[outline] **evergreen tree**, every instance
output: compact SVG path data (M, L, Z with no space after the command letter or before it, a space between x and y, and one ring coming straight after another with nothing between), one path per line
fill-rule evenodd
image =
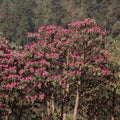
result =
M60 25L64 26L63 25L62 19L64 19L66 11L66 10L62 4L62 0L55 0L57 1L53 0L52 1L52 9L53 17L51 19L52 24Z
M27 38L27 32L32 31L34 31L34 22L33 24L34 18L34 14L32 8L34 5L34 4L32 0L28 0L24 1L24 0L23 1L15 0L14 3L14 11L15 19L15 23L17 23L16 33L15 34L15 39L19 42L17 43L23 44L27 42L25 41Z
M12 5L13 5L10 0L4 0L1 5L0 13L1 13L0 17L0 21L1 27L0 25L0 30L4 35L5 36L6 36L8 40L9 38L10 42L12 40L12 36L13 36L15 31L14 31L16 26L13 25L14 21L13 14L13 9Z
M17 43L25 43L24 39L25 41L27 34L28 31L32 31L34 30L33 15L34 15L33 12L32 8L33 6L34 5L32 0L24 0L26 1L22 0L20 1L18 0L4 0L1 6L0 12L1 10L0 22L1 24L0 31L3 32L4 36L11 41L13 41ZM20 26L24 26L24 30L23 27ZM21 33L25 32L24 33L24 34ZM24 25L21 25L22 24Z

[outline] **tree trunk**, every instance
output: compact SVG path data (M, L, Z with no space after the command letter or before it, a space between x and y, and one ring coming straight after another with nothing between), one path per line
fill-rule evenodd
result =
M47 100L47 115L50 116L50 102L51 101Z
M70 81L66 80L66 84L65 89L63 92L63 101L62 105L63 103L62 107L62 111L61 109L62 115L61 116L61 120L66 120L67 112L68 99L69 95L68 97L69 93L69 82ZM67 54L66 59L67 61L66 60L68 66L69 64L70 50L70 48L67 49Z
M8 116L5 116L5 120L9 120Z
M42 120L44 120L44 112L42 110L41 116Z
M61 120L66 120L67 112L67 106L68 108L67 104L68 106L68 100L69 88L69 84L67 82L66 88L63 92L63 97L61 111Z
M63 120L66 120L66 112L64 112L63 115Z
M61 111L61 115L60 120L63 120L63 112L64 100L64 89L63 91L63 95L62 98L63 96L62 100Z
M96 101L94 108L94 113L93 120L97 120L98 111L97 113L98 108L97 105L98 105L98 101Z
M113 114L111 117L111 120L115 120Z
M55 109L54 104L54 96L52 94L51 101L51 110L53 114L54 112L54 107Z
M94 117L94 120L97 120L96 114Z
M115 108L115 101L116 95L115 97L116 93L116 89L114 87L113 93L112 106L112 111L111 120L115 120L114 116Z
M79 88L80 82L78 82L78 85L76 91L76 98L74 110L73 120L76 120L78 110L79 100Z

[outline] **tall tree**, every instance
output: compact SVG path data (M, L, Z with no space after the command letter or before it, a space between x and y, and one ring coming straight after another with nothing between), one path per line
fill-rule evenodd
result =
M62 0L55 0L57 1L53 0L51 1L52 3L52 11L53 15L50 20L52 23L53 24L57 25L62 26L64 25L62 20L65 18L66 9L64 7L62 3Z

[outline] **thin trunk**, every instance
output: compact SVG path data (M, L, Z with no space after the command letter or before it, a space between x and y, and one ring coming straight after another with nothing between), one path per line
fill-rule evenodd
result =
M114 88L113 94L112 105L112 111L111 120L115 120L114 116L115 108L115 99L116 95L115 97L116 93L116 89Z
M49 117L50 113L50 102L51 101L47 100L47 114Z
M51 107L52 115L54 112L54 107L55 109L54 104L54 96L52 94L51 101Z
M76 120L78 108L79 98L79 92L77 87L76 94L76 98L74 110L73 120Z
M111 117L111 120L115 120L113 114Z
M63 120L66 120L66 112L64 112L63 115ZM65 108L65 110L66 110L66 109Z
M66 120L67 112L68 101L69 87L69 83L67 79L65 89L63 92L63 101L62 105L63 103L61 111L62 114L61 117L62 115L61 120ZM66 59L67 61L66 60L68 66L69 64L70 50L70 48L67 49L67 54Z
M79 101L79 89L80 81L79 81L77 86L76 93L76 98L74 110L73 120L76 120L77 116L78 109Z
M63 98L61 112L61 120L66 120L67 112L68 104L68 100L69 88L69 84L67 82L66 89L63 93Z
M42 110L41 116L42 120L44 120L44 112Z
M8 116L5 116L5 120L9 120Z
M96 101L94 109L94 113L93 120L97 120L97 101Z
M97 120L96 114L94 117L94 120Z
M65 96L64 103L64 107L63 111L64 109L63 114L63 120L66 120L67 112L68 99L69 89L69 83L67 83L66 88Z
M62 100L61 111L61 115L60 120L63 120L63 110L64 106L63 108L64 104L64 93L65 91L63 89L62 94Z

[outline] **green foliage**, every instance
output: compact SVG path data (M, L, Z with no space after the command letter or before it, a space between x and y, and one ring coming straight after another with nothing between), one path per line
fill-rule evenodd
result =
M39 26L48 25L59 25L65 27L69 23L74 21L83 20L87 17L93 18L96 19L99 25L108 30L109 28L111 35L112 33L113 37L117 37L119 34L119 21L120 15L119 11L120 7L119 0L115 0L114 2L111 0L65 0L67 1L61 0L35 0L37 1L29 0L1 0L0 9L0 21L1 27L0 25L0 30L6 38L10 41L15 42L18 44L22 45L26 43L27 43L26 38L27 37L26 33L31 31L33 32L37 30Z

